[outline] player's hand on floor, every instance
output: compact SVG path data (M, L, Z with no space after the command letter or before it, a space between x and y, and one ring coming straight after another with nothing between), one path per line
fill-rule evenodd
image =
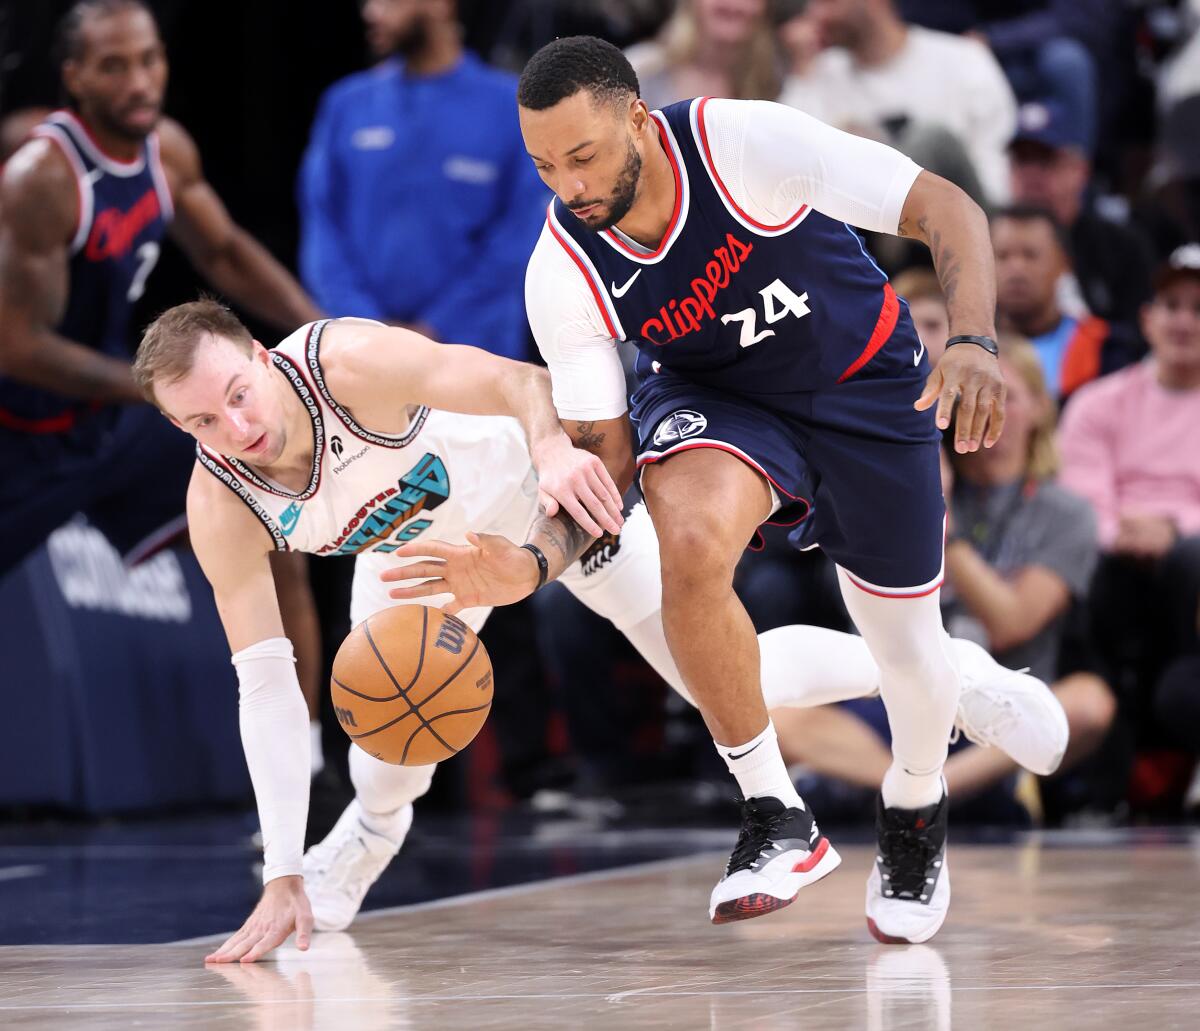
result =
M303 878L298 875L273 879L265 887L261 899L243 926L226 940L221 947L205 957L205 962L224 963L239 961L243 963L255 962L283 943L294 929L296 933L296 945L302 952L309 948L314 923L311 907L303 887Z
M507 605L525 598L536 589L539 571L536 560L530 552L501 535L467 533L469 544L464 546L429 540L415 541L400 547L394 553L398 558L419 557L419 561L383 571L380 578L386 582L420 580L424 582L389 590L390 597L399 600L415 600L445 594L453 595L453 600L443 608L447 613L454 614L465 608Z
M955 424L955 451L961 454L992 447L1000 437L1004 421L1006 389L997 359L986 350L973 344L958 344L947 349L928 379L922 394L913 407L923 412L937 402L936 424L941 431L948 428L956 399L958 408Z
M533 457L539 480L539 503L546 514L552 517L562 508L591 536L598 537L605 531L618 534L623 523L621 494L602 460L595 455L574 446L564 434L551 444L543 445Z

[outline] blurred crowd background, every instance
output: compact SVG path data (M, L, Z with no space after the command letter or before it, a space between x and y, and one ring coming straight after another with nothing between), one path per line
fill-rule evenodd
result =
M523 273L549 199L524 153L515 117L515 75L532 51L556 36L590 32L626 47L651 108L698 95L781 101L849 131L886 141L967 190L990 214L1009 414L1005 437L992 452L946 456L944 475L949 514L944 601L947 628L1055 685L1072 725L1072 746L1060 773L1037 782L962 740L947 767L957 818L990 823L1100 823L1190 818L1200 812L1200 189L1200 0L365 0L153 1L171 67L165 110L196 139L207 177L239 223L293 271L321 311L411 325L433 336L536 361L523 311ZM236 739L236 686L208 593L184 548L127 572L92 525L62 510L63 529L0 581L0 673L11 718L0 742L0 806L10 813L53 810L90 815L244 802L249 788ZM427 804L492 809L515 804L609 815L674 812L728 791L698 716L669 693L617 633L553 585L525 603L495 613L484 634L497 669L496 710L481 740L440 780ZM774 715L799 787L825 819L866 820L889 753L879 700ZM69 3L45 0L0 6L0 146L8 157L46 110L61 102L54 27ZM800 622L851 630L828 561L771 534L741 564L737 586L759 630ZM946 310L925 249L897 238L873 237L867 242L910 305L924 344L936 358L947 336ZM347 628L348 560L309 562L321 631L308 676L318 684ZM184 256L167 248L137 308L139 327L167 305L193 298L200 284ZM344 739L326 712L318 792L345 793ZM265 341L281 334L250 319Z

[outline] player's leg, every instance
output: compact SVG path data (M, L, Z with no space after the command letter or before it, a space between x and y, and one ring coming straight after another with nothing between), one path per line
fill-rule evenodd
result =
M429 790L436 765L402 766L382 762L351 743L349 751L351 779L356 795L327 837L307 851L304 860L305 884L318 930L340 930L352 923L366 894L402 846L413 821L413 803ZM369 553L356 560L351 600L351 625L356 625L378 610L400 603L389 597L378 573L389 564L385 556ZM466 609L458 616L477 632L481 630L491 609Z
M791 624L758 634L763 698L775 724L785 761L797 761L825 739L805 709L879 694L880 671L862 637L821 627ZM657 537L645 506L638 503L630 512L618 538L591 551L561 577L561 582L587 607L614 624L670 687L694 705L668 647L661 615L661 573ZM1063 707L1042 680L1001 666L982 648L968 641L951 639L963 682L954 724L974 743L993 746L1027 769L1042 776L1056 770L1068 742Z
M841 861L798 796L788 775L762 696L757 638L748 615L733 591L733 575L738 559L760 523L770 515L773 495L765 477L749 464L720 448L706 446L682 451L643 472L642 485L658 536L662 574L662 621L670 651L689 694L694 698L721 754L744 797L742 830L726 871L710 898L710 916L716 923L760 915L788 905L802 887L829 873Z

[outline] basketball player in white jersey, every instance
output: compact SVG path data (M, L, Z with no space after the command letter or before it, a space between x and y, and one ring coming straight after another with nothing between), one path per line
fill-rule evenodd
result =
M308 797L307 716L296 681L291 644L284 638L266 558L275 550L357 555L350 619L355 624L395 601L379 575L400 563L395 549L426 537L463 545L480 531L520 540L554 498L593 530L618 529L619 499L590 456L571 448L558 426L546 372L468 347L439 345L409 331L355 319L310 323L269 352L220 304L204 300L170 309L147 330L134 367L138 382L173 422L198 439L197 460L189 495L189 521L195 551L214 591L239 678L241 730L264 837L264 894L247 923L208 959L256 961L294 930L303 950L314 927L337 931L352 922L366 892L398 850L412 821L412 802L428 789L434 768L385 765L354 746L350 750L355 799L326 839L302 856ZM637 505L622 527L610 561L594 571L577 562L560 579L581 601L619 627L659 673L688 698L667 647L661 620L661 583L656 539L644 506ZM961 702L959 725L1039 773L1056 767L1067 742L1063 711L1041 682L999 668L981 649L961 641L963 665L975 671ZM764 692L769 704L820 704L871 693L878 688L878 672L862 642L853 636L807 627L786 627L763 635ZM997 721L997 697L1013 700L1022 719ZM476 607L459 613L477 631L491 610ZM527 553L531 572L540 566L537 554Z

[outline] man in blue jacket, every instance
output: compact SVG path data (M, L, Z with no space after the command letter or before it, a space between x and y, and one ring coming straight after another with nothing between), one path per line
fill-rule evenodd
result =
M380 64L335 83L323 96L301 172L299 186L302 229L300 264L303 280L325 311L407 325L442 341L468 342L514 359L528 356L523 291L525 262L541 229L548 197L525 153L516 116L514 77L490 68L463 48L454 0L369 0L362 6L368 43Z

